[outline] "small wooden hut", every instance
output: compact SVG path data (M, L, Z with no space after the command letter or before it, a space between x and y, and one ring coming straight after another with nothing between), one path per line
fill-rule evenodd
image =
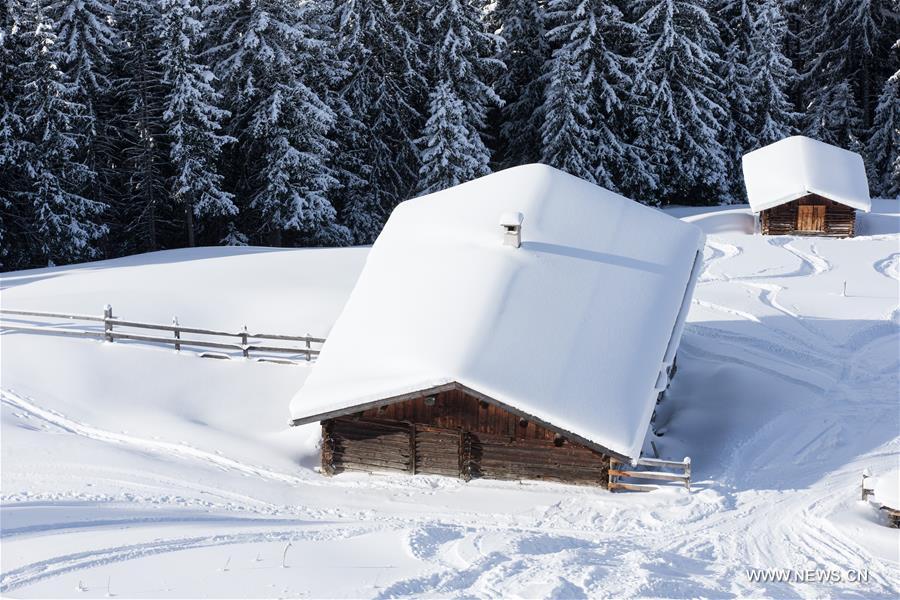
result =
M855 234L856 210L868 212L871 206L864 164L860 155L802 136L793 136L746 154L743 158L743 172L749 201L753 212L758 215L758 226L760 233L768 235L809 235L843 237L851 237Z
M398 205L373 247L356 286L302 389L291 402L292 424L322 423L322 471L329 475L351 470L429 473L465 478L538 479L606 486L610 457L626 463L638 460L659 393L667 387L702 256L704 237L700 229L545 165L526 165L497 173ZM637 230L646 235L622 235Z

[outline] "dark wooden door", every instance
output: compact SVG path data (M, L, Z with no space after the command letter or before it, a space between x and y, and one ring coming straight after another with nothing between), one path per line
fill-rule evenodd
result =
M826 207L823 205L800 205L798 208L797 227L798 231L824 231L825 227L825 211Z

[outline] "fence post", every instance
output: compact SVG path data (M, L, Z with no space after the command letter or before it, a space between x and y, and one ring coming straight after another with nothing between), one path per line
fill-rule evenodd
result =
M248 337L248 330L246 325L244 325L241 335L243 350L243 355L245 358L249 358Z
M873 494L873 490L866 487L866 479L871 477L870 471L867 469L865 469L862 474L861 495L861 500L865 501L868 497L868 496Z
M176 340L180 340L180 331L178 328L179 324L177 316L173 316L173 324L176 328L174 331L174 336ZM175 347L176 351L180 351L181 345L179 342L175 342Z
M311 335L308 331L307 335L306 344L306 359L308 362L311 361L311 341L310 339Z
M113 328L112 319L113 317L111 304L104 305L104 330L106 341L113 342L114 340L112 333L113 333Z
M691 467L691 461L690 457L686 457L683 459L684 469L684 473L686 477L685 482L685 486L688 491L690 491Z

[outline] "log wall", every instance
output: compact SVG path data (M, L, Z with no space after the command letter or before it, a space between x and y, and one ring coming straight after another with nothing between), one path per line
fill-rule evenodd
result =
M760 216L761 233L768 235L813 235L837 237L852 237L855 232L855 209L815 195L809 195L801 199L761 211ZM808 210L801 210L801 206L819 206L824 207L824 220Z
M555 431L521 418L501 408L467 395L462 390L450 390L427 397L410 400L323 422L322 466L325 473L334 474L349 470L377 471L381 470L436 474L463 478L532 479L605 486L608 482L609 456L564 438Z

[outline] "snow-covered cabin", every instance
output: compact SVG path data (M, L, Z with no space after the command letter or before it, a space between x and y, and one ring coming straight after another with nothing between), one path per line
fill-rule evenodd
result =
M704 235L697 227L545 165L532 164L501 171L446 190L404 202L394 210L368 256L363 271L304 386L289 405L294 426L319 421L323 424L322 465L330 475L348 469L409 471L469 477L548 479L605 485L610 456L631 461L638 459L659 393L666 388L701 263Z
M758 217L759 228L762 233L775 235L788 234L824 235L849 238L854 235L856 210L870 212L871 204L864 163L859 154L802 136L792 136L746 154L742 161L745 184L751 209Z

